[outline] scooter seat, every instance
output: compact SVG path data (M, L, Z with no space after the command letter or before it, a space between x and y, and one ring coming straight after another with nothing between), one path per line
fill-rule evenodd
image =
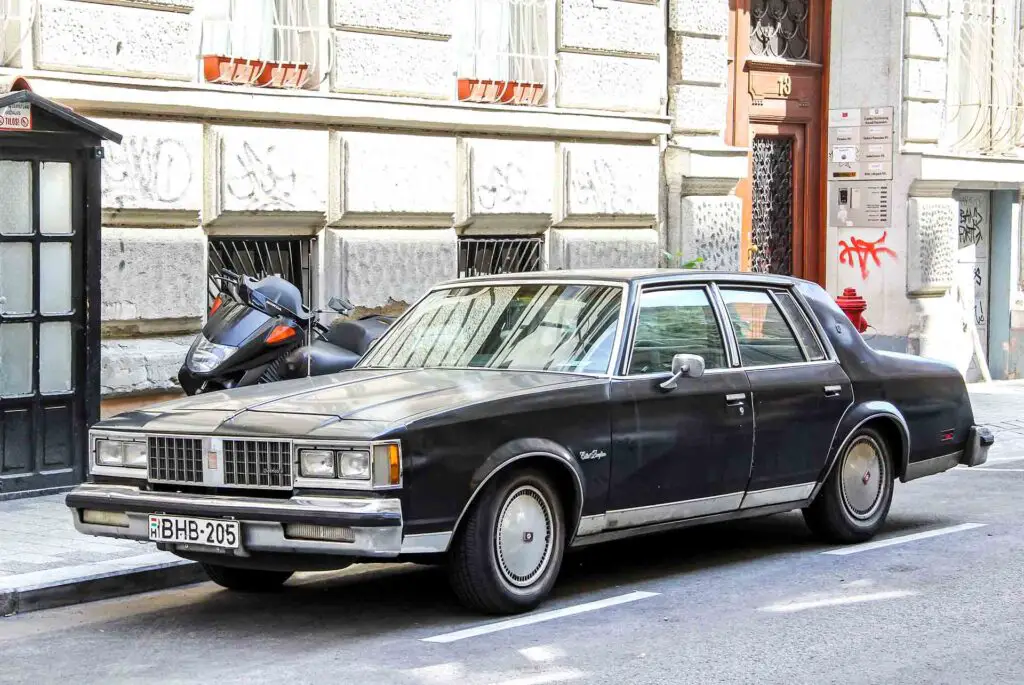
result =
M361 356L367 351L371 343L382 335L393 322L393 318L375 315L371 315L355 320L337 319L330 324L324 337L327 342L337 346L354 352Z
M317 376L340 372L352 368L359 360L361 355L325 341L318 340L309 345L301 346L287 355L284 360L280 375L282 380L300 378L308 376Z

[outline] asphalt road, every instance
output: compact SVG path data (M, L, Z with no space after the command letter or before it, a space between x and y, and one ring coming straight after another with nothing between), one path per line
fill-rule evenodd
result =
M366 566L338 574L304 574L279 595L258 597L234 595L210 584L0 619L0 683L290 683L455 685L574 683L640 684L721 683L1024 683L1024 449L1011 442L994 451L983 469L961 469L898 487L888 526L879 539L895 544L864 549L826 547L812 541L798 513L706 527L594 548L568 556L554 597L527 618L542 621L520 626L497 625L459 609L441 574L430 568Z

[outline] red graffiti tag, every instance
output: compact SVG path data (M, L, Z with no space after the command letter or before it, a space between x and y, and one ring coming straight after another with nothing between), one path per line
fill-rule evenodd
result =
M876 266L881 266L880 255L887 254L895 260L897 256L894 251L884 246L887 235L885 231L880 238L874 241L868 241L854 237L850 238L849 243L845 240L840 240L839 245L842 249L839 255L840 264L848 264L853 267L855 256L861 271L862 279L866 279L868 275L868 258L872 259Z

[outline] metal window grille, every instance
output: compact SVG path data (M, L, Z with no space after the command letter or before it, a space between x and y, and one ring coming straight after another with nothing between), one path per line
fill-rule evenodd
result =
M458 57L457 72L460 83L459 98L463 100L512 104L539 105L548 102L557 85L557 64L553 56L549 20L552 15L552 0L462 0L457 17L456 40Z
M32 33L37 6L36 0L0 0L0 46L0 65L17 67L22 65L21 51Z
M540 271L543 267L543 237L503 237L465 238L459 239L458 278L486 275Z
M753 272L789 275L793 271L793 139L788 137L776 137L756 136L753 142L753 189L751 243L756 249L752 256L751 267Z
M750 12L750 50L755 56L798 60L809 59L808 23L809 11L809 0L752 0Z
M319 15L317 0L224 0L216 5L208 5L202 21L202 77L209 82L277 88L318 88L330 74L334 51L325 48L331 41L326 40L330 31Z
M303 302L308 305L312 300L313 290L311 264L315 239L307 237L284 238L222 237L211 237L209 241L208 276L208 298L211 303L220 289L214 278L223 268L258 279L274 273L294 284L302 294Z

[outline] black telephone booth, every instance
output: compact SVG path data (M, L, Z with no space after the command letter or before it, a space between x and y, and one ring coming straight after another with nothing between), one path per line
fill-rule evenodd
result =
M86 471L87 429L98 419L100 394L100 292L101 164L103 139L120 143L121 136L32 91L19 77L0 85L0 134L0 499L56 490L82 482Z

